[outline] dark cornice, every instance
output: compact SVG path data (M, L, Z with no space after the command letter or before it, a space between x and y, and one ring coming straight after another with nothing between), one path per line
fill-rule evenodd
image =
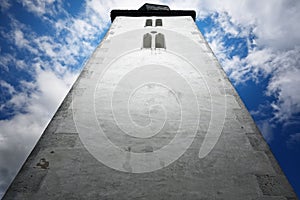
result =
M197 13L193 10L171 10L167 7L169 6L153 4L144 4L140 9L136 10L116 10L116 9L111 11L111 22L113 22L115 18L119 16L132 17L139 17L158 16L191 16L195 22L196 14Z

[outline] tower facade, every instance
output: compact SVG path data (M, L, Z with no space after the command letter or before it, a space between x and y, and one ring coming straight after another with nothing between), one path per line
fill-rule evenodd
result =
M195 11L170 10L167 6L146 4L138 10L115 10L111 12L112 24L104 39L91 56L80 75L7 192L3 199L186 199L296 199L296 196L244 105L194 22Z

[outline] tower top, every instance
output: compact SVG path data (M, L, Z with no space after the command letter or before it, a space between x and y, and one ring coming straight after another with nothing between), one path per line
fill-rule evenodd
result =
M147 4L145 4L137 10L118 10L116 9L111 11L111 21L113 22L116 17L121 16L133 17L152 16L191 16L195 21L196 13L194 10L171 10L167 5L163 5L146 3Z
M159 11L157 10L164 11L170 11L170 8L166 5L161 5L155 4L145 3L145 4L137 10L142 11Z

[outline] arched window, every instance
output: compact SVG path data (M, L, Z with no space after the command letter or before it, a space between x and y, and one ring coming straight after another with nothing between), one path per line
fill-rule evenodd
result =
M165 45L165 39L163 34L159 33L155 36L155 48L166 48Z
M155 26L162 26L162 19L156 19Z
M152 19L147 19L146 22L145 26L152 26Z
M151 48L152 41L152 37L151 34L148 33L144 35L143 38L143 48Z

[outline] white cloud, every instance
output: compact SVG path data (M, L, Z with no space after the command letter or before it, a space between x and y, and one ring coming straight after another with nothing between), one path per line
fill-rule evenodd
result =
M8 64L11 59L10 59L12 56L8 54L4 55L6 54L2 54L1 56L0 54L0 65L3 70L7 72L9 72Z
M300 133L296 133L291 135L290 134L289 138L286 143L288 148L293 149L297 149L297 147L299 151L300 149L299 150L300 137Z
M20 29L17 28L15 29L13 35L14 33L14 41L15 45L19 48L22 48L27 50L34 54L37 54L38 52L30 43L28 39L26 38L25 37L23 31Z
M31 12L39 16L41 16L47 13L52 14L53 14L53 5L55 1L56 0L19 0L19 2ZM58 2L60 2L59 0Z
M4 53L5 54L0 54L0 67L6 71L7 72L9 72L9 68L8 66L12 64L16 66L16 68L23 69L27 66L27 65L24 60L20 60L15 57L15 55Z
M0 10L3 12L7 10L11 7L11 5L9 1L10 0L1 0L0 6Z
M300 70L300 47L287 51L277 51L270 49L272 47L263 49L251 51L245 58L240 58L235 55L232 59L226 58L224 60L224 55L221 56L221 61L230 78L237 84L242 83L250 79L254 81L259 85L261 80L270 75L270 79L267 88L265 88L265 94L268 96L273 96L276 100L270 103L274 111L273 114L274 116L271 122L278 121L283 123L287 122L296 114L300 112Z
M228 73L230 78L235 82L235 84L243 83L251 79L257 83L259 83L260 79L267 76L272 74L274 70L274 66L270 64L275 57L275 53L271 50L267 48L263 49L250 51L246 57L245 58L241 58L238 56L234 56L231 58L226 57L226 55L221 55L223 56L221 61L223 65L224 70Z
M24 69L27 65L24 60L16 60L15 63L16 63L16 67L20 69Z
M15 43L17 47L21 47L21 48L27 45L28 45L29 41L24 38L24 36L23 32L19 30L15 30L14 34L15 36Z
M10 84L3 80L0 80L0 86L7 89L9 94L12 95L16 92L14 87Z
M265 139L269 144L273 139L274 138L272 125L271 125L269 121L264 120L257 123L257 124Z
M274 69L273 75L267 89L267 95L274 95L278 99L273 104L275 111L275 118L281 121L288 121L295 114L300 113L300 78L299 80L300 74L300 46L292 50L278 54L271 63Z
M56 56L55 50L53 50L59 46L60 45L58 45L52 40L54 39L48 36L42 36L44 37L39 37L34 40L35 44L36 43L40 50L41 51L44 53L42 54L48 56L52 58Z
M300 17L299 8L300 10L300 2L295 0L288 1L280 0L259 2L251 0L246 0L238 2L217 0L219 1L201 1L200 5L205 8L200 17L208 16L209 12L218 13L213 19L220 26L213 28L212 32L206 35L213 50L232 80L237 84L245 82L251 79L260 85L260 80L270 76L270 80L265 91L266 95L272 96L276 99L272 104L274 111L274 116L273 121L287 122L293 115L300 112L300 92L299 87L300 67L300 36L298 33L300 29L300 24L297 22ZM252 30L256 37L256 40L248 43L249 54L244 59L237 56L229 58L230 49L224 46L224 35L243 37L249 35Z
M218 17L215 17L214 19L216 22L220 24L220 28L222 28L226 33L231 35L231 37L235 37L239 35L240 34L239 25L234 23L232 20L232 18L225 12L226 13L223 12L219 13L218 12Z
M234 0L226 0L228 1L220 0L212 1L208 0L200 1L199 8L201 9L200 16L206 16L212 12L222 13L225 12L230 16L233 23L235 24L250 25L256 25L255 33L258 38L258 43L263 46L271 46L276 49L290 49L300 43L300 35L297 33L300 29L300 25L298 22L300 15L299 11L300 3L298 0L288 0L290 1L282 0L265 1L253 0L245 0L237 2Z

